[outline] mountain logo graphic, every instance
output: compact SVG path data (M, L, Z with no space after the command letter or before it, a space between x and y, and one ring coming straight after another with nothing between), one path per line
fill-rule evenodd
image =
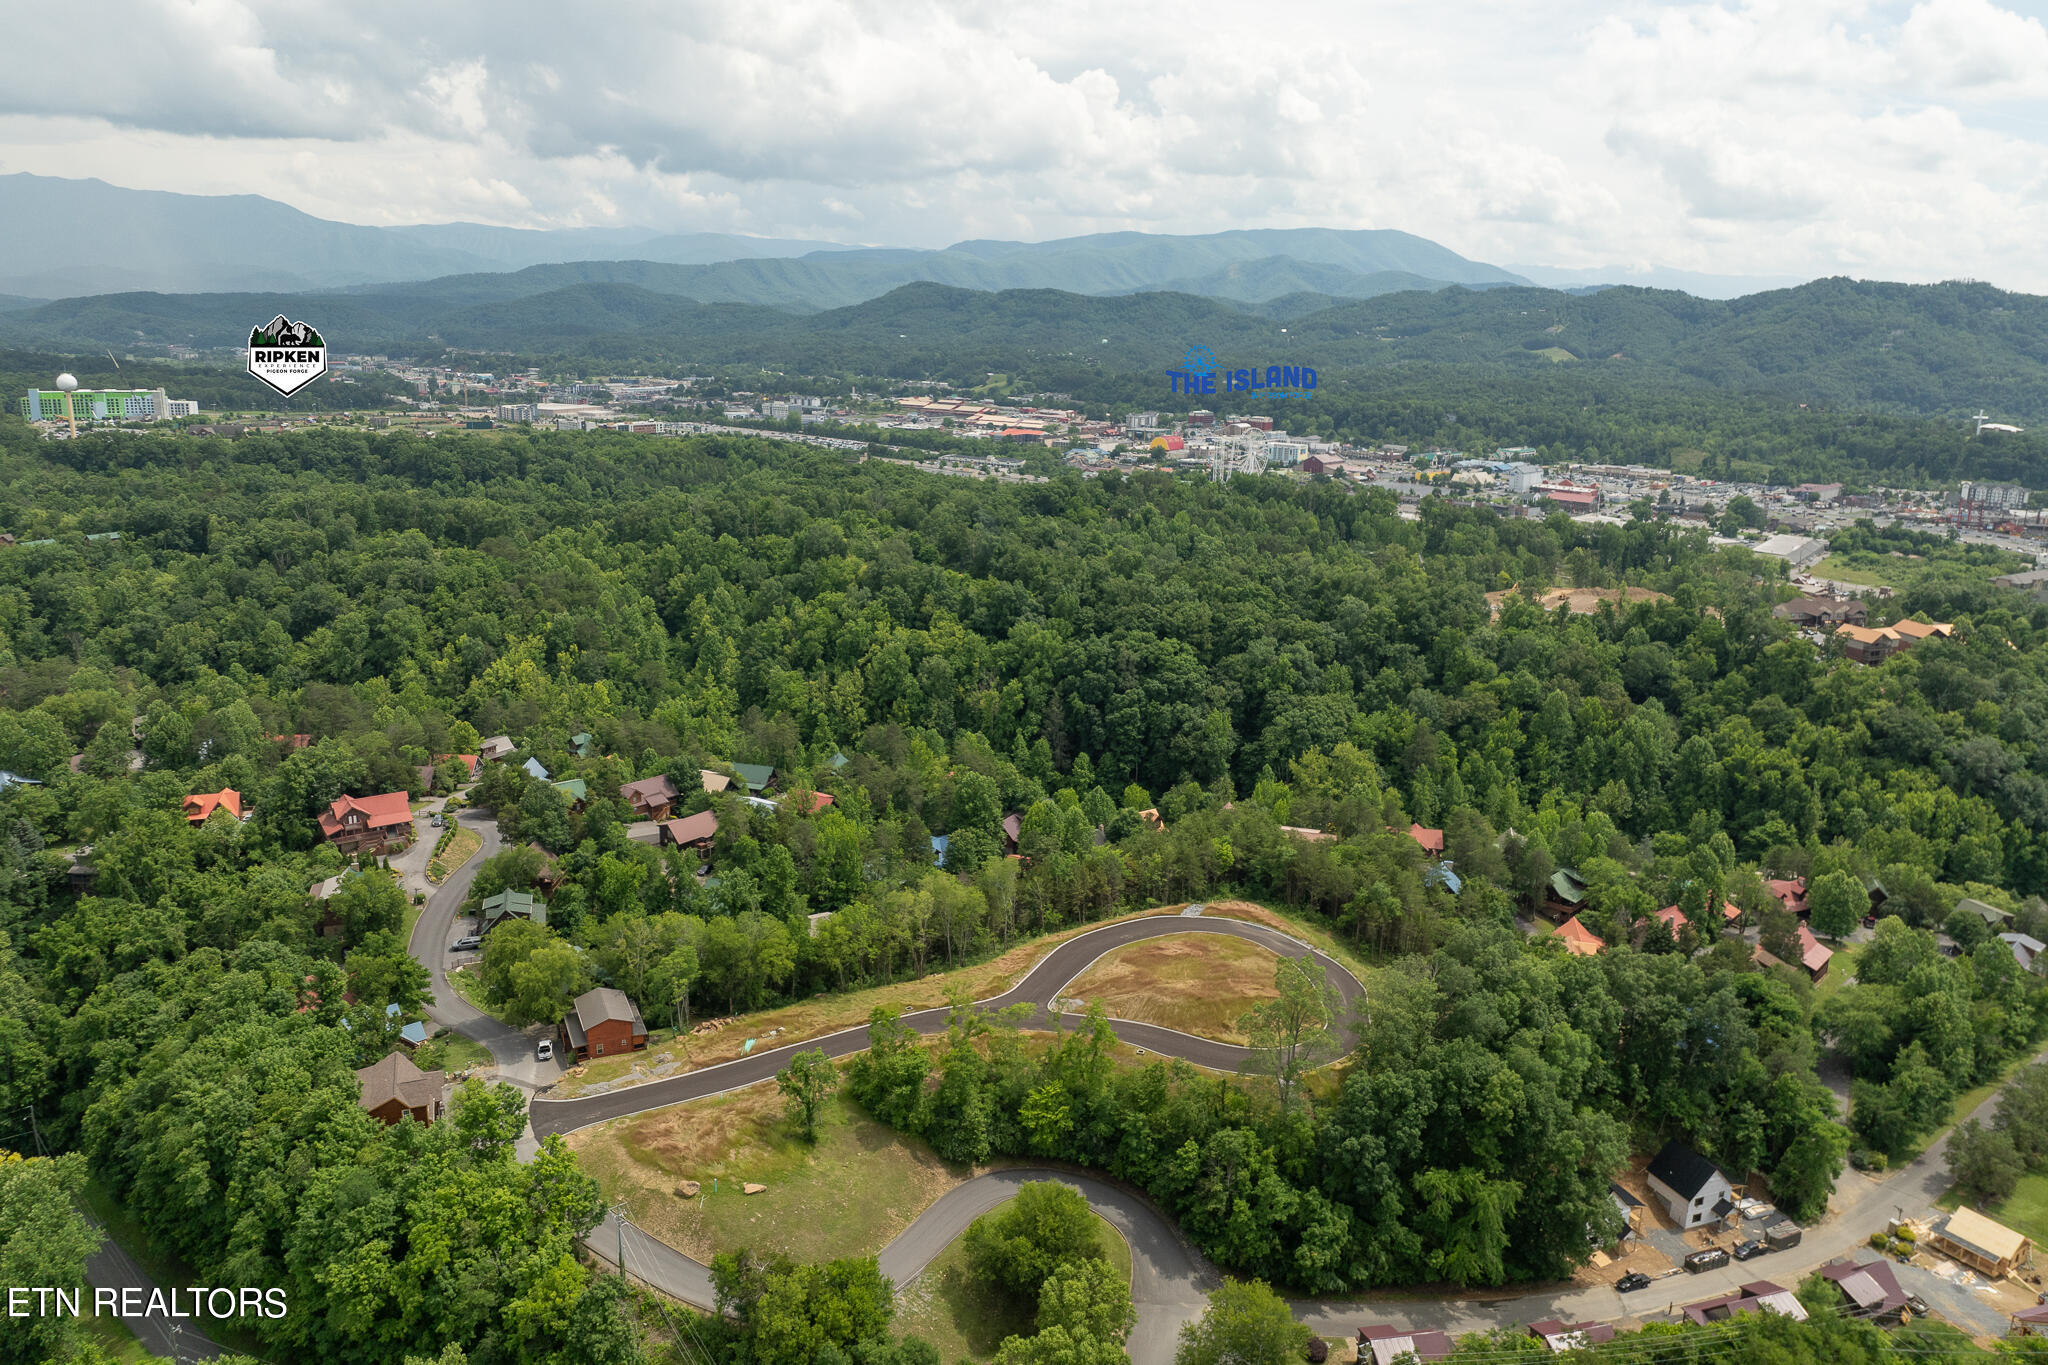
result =
M267 323L260 323L251 329L248 346L248 372L281 395L289 396L326 372L327 367L325 338L310 324L302 321L291 321L280 313Z

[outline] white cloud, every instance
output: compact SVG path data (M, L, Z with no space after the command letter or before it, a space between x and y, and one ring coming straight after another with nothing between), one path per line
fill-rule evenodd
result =
M1508 0L1246 7L1241 0L1115 6L1057 0L1022 8L981 0L787 0L753 8L634 0L579 17L537 0L277 8L229 0L99 7L94 27L150 59L120 62L117 80L92 63L18 63L0 89L0 161L6 169L77 175L81 166L137 187L267 194L323 216L375 223L469 219L527 226L643 224L928 245L977 236L1040 238L1103 230L1210 231L1239 226L1400 227L1482 259L1584 265L1642 261L1731 274L1852 272L1918 280L1965 274L2047 290L2048 29L1995 0L1609 0L1540 9ZM0 23L24 52L61 48L77 37L63 8L0 0Z

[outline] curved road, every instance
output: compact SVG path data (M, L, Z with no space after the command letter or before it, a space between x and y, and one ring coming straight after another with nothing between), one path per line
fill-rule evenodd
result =
M910 1283L978 1216L1011 1197L1025 1180L1054 1179L1078 1189L1129 1242L1133 1255L1133 1299L1139 1318L1128 1346L1134 1365L1167 1365L1173 1356L1179 1326L1196 1318L1220 1276L1145 1197L1095 1175L1018 1166L985 1173L953 1189L930 1206L878 1255L882 1271L900 1287ZM1752 1265L1732 1262L1721 1270L1680 1277L1624 1298L1610 1286L1562 1286L1504 1298L1404 1296L1385 1300L1312 1300L1293 1303L1296 1316L1326 1337L1348 1337L1362 1324L1379 1321L1458 1334L1515 1326L1544 1317L1606 1321L1665 1315L1678 1305L1730 1292L1760 1272ZM983 1011L1030 1004L1032 1026L1049 1026L1070 983L1105 953L1146 939L1194 932L1237 936L1288 956L1313 955L1340 999L1347 1027L1364 988L1341 964L1266 925L1200 917L1197 906L1182 916L1154 915L1091 929L1056 946L1008 992L977 1004ZM1878 1179L1841 1188L1824 1224L1808 1230L1799 1249L1771 1256L1762 1273L1780 1281L1864 1249L1864 1235L1895 1212L1924 1217L1947 1186L1944 1132L1917 1160ZM795 1051L821 1048L836 1059L867 1047L867 1029L860 1026L666 1079L583 1099L532 1102L533 1129L540 1134L569 1132L596 1122L750 1086L772 1078ZM594 1254L626 1271L669 1296L710 1309L713 1297L708 1268L610 1213L584 1241ZM1121 1040L1214 1069L1238 1069L1251 1051L1134 1020L1110 1021ZM949 1006L905 1015L903 1021L925 1034L944 1029ZM1925 1284L1909 1285L1933 1299L1944 1283L1923 1272ZM1989 1119L2002 1097L1995 1092L1971 1117ZM1069 1024L1084 1016L1058 1013Z
M970 1180L941 1196L878 1254L880 1270L900 1290L911 1283L977 1218L1014 1196L1024 1182L1051 1180L1076 1188L1128 1243L1132 1254L1132 1296L1138 1319L1128 1345L1134 1365L1164 1365L1172 1359L1180 1325L1200 1316L1207 1294L1221 1282L1215 1270L1183 1241L1176 1227L1143 1196L1100 1177L1062 1169L1019 1167L999 1169ZM623 1248L627 1273L669 1295L708 1309L715 1306L708 1268L625 1222ZM615 1214L610 1214L586 1239L586 1246L607 1264L619 1264L621 1225Z
M1105 953L1153 938L1194 933L1222 934L1255 942L1283 956L1312 955L1339 998L1344 1051L1350 1051L1349 1018L1364 988L1346 968L1300 941L1267 926L1242 921L1166 915L1127 920L1089 930L1059 944L1005 994L977 1003L977 1008L990 1012L1018 1005L1033 1006L1027 1027L1052 1027L1057 1004L1070 983ZM755 1053L733 1061L607 1093L566 1100L535 1099L530 1109L537 1136L570 1132L590 1124L753 1085L773 1078L795 1052L821 1049L836 1059L868 1048L868 1027L861 1026ZM1137 1021L1110 1020L1117 1037L1138 1047L1216 1070L1240 1070L1253 1056L1252 1050ZM925 1035L943 1031L951 1010L944 1006L903 1015L903 1022ZM1063 1012L1056 1017L1068 1024L1084 1021L1084 1015Z
M496 821L476 809L462 808L452 813L461 826L479 834L482 847L432 893L413 931L409 945L410 956L429 969L432 1000L426 1012L434 1021L489 1048L501 1072L528 1059L531 1049L526 1035L469 1005L447 982L448 944L454 940L454 920L482 863L503 848ZM421 840L430 842L435 836L430 825L418 833ZM517 1082L517 1076L506 1075L502 1078Z

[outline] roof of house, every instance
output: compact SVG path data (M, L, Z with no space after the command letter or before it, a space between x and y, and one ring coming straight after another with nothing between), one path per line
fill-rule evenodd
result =
M354 874L355 868L349 868L340 873L316 883L309 890L309 896L324 901L337 893L346 878Z
M1411 823L1408 833L1425 851L1441 854L1444 850L1444 830L1423 827L1418 823Z
M1560 1354L1590 1345L1614 1340L1615 1330L1611 1324L1590 1322L1566 1323L1556 1319L1544 1319L1529 1324L1529 1334L1544 1341L1552 1352Z
M1806 881L1804 877L1789 879L1771 879L1766 881L1766 886L1786 909L1796 914L1806 911Z
M2048 1323L2048 1302L2031 1308L2021 1310L2010 1315L2014 1322L2031 1324L2040 1323Z
M408 792L398 791L367 797L343 796L335 800L319 820L322 831L330 836L343 830L348 816L353 813L361 815L365 826L373 828L412 823Z
M517 747L507 735L496 735L483 741L481 752L484 757L495 759L513 751Z
M1020 838L1021 830L1021 817L1015 813L1004 815L1001 822L1001 826L1007 838L1014 842Z
M677 794L676 788L665 773L621 784L620 797L630 804L659 805L672 802Z
M1563 940L1568 951L1574 955L1585 956L1595 955L1605 947L1604 941L1590 931L1573 915L1557 928L1555 937Z
M1955 910L1970 910L1991 925L1995 926L2011 921L2013 917L2011 913L1974 898L1965 898L1957 903Z
M1833 950L1820 943L1807 924L1802 922L1797 927L1797 934L1801 947L1801 965L1810 973L1816 975L1826 969L1833 955Z
M822 792L811 792L804 813L814 814L827 808L834 804L835 799L831 794Z
M1899 635L1922 640L1936 635L1945 638L1953 636L1954 628L1950 623L1926 623L1905 619L1894 623L1892 627Z
M2015 958L2023 969L2032 970L2040 960L2043 953L2048 950L2048 945L2028 935L2008 932L1998 936L2012 951Z
M836 750L828 762L828 766L836 770L847 765L851 760L842 752Z
M1430 866L1425 875L1425 885L1440 885L1455 896L1462 894L1462 880L1448 862L1440 862Z
M597 987L577 997L574 1001L571 1014L586 1035L591 1028L606 1022L630 1022L635 1034L645 1034L647 1030L638 1007L621 991L606 987Z
M548 770L535 758L529 757L521 766L523 771L532 778L543 781L547 780L550 775Z
M1452 1353L1455 1345L1449 1335L1441 1331L1423 1331L1380 1324L1359 1328L1360 1345L1367 1347L1374 1365L1390 1365L1403 1354L1412 1354L1419 1363L1443 1359Z
M577 752L579 757L588 757L594 738L589 732L580 732L570 737L570 744Z
M725 791L730 787L732 779L725 774L700 769L701 788L708 793L716 793Z
M1695 1198L1713 1180L1721 1174L1716 1164L1674 1139L1665 1144L1648 1166L1648 1174L1688 1200Z
M196 793L185 797L184 807L188 820L196 823L205 821L216 809L225 808L233 816L239 819L241 815L241 794L234 789L223 789L214 793Z
M403 1053L394 1052L356 1073L362 1085L361 1104L367 1110L374 1111L396 1098L406 1109L424 1108L437 1101L447 1078L443 1071L423 1072Z
M1995 1222L1967 1206L1962 1206L1934 1225L1936 1234L1976 1252L1993 1261L2004 1261L2018 1256L2029 1241L2024 1235Z
M1332 841L1337 837L1333 832L1307 827L1298 827L1282 825L1278 828L1282 833L1309 842Z
M629 841L652 845L659 844L661 824L652 820L633 822L627 826L626 836Z
M714 837L719 829L715 812L707 811L661 823L675 845L685 845Z
M546 925L546 904L527 891L508 889L484 900L480 907L483 925L487 930L506 918L524 918L541 925Z
M401 1030L400 1037L402 1042L415 1047L428 1040L428 1025L422 1021L417 1021L406 1025Z
M1860 1310L1868 1313L1881 1314L1903 1307L1907 1296L1900 1285L1890 1262L1880 1258L1860 1264L1842 1261L1823 1266L1818 1273L1835 1283Z
M555 789L562 792L573 801L582 801L587 800L588 794L587 781L581 778L572 778L554 784Z
M1690 922L1688 918L1677 905L1672 905L1659 910L1655 917L1665 923L1670 929L1674 936Z
M1573 869L1561 868L1553 872L1550 879L1550 885L1553 892L1559 899L1569 904L1577 904L1584 899L1586 892L1586 884Z
M735 763L730 765L742 781L746 784L750 791L759 791L766 788L773 780L774 768L770 765L760 765Z
M470 754L437 754L434 759L437 765L452 759L461 759L474 777L480 762L479 756Z

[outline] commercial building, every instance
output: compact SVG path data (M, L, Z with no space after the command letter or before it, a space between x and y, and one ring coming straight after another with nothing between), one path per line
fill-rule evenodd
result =
M1960 485L1959 504L2015 509L2025 507L2028 499L2028 490L2023 486L2012 484L1996 484L1981 482L1965 481Z
M163 388L153 389L50 391L31 389L18 403L19 412L30 421L98 422L103 421L150 421L197 415L197 402L170 399Z

